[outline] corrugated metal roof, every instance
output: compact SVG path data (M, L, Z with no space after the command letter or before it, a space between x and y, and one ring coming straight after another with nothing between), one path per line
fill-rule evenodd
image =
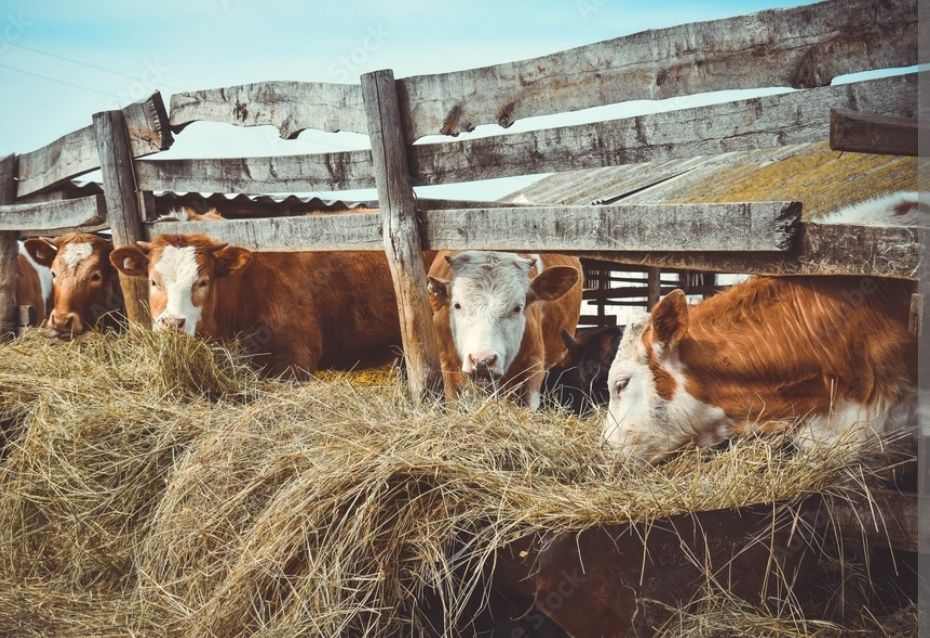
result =
M547 204L636 203L654 202L659 203L758 201L798 200L804 203L804 217L816 216L879 194L903 190L917 191L917 158L830 151L828 143L823 142L705 157L559 173L543 179L504 198L508 202Z

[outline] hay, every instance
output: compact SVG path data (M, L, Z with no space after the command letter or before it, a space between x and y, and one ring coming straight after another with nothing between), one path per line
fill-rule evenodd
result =
M410 405L389 370L364 374L365 384L352 383L358 375L329 373L306 384L261 380L234 353L183 337L132 331L124 336L94 335L64 346L28 338L0 348L0 410L14 422L0 476L0 599L45 600L36 627L24 627L22 617L0 615L0 634L31 635L54 625L55 633L94 636L128 633L187 636L418 635L430 622L415 602L438 596L445 621L463 621L471 589L479 587L495 549L528 534L555 534L628 521L646 521L678 513L774 501L793 503L814 492L844 493L868 474L849 447L794 452L781 441L747 438L720 452L690 450L660 465L621 465L598 449L600 414L585 420L560 412L531 413L494 398L445 409ZM97 612L87 600L104 600Z

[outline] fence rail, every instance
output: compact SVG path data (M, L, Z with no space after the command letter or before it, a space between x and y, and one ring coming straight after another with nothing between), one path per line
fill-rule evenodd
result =
M821 3L639 33L532 59L449 73L395 79L389 70L362 75L359 84L272 82L175 94L169 116L158 93L118 111L95 114L92 123L39 149L0 161L0 332L7 325L16 280L11 255L18 232L108 224L117 246L162 233L201 231L256 250L385 250L393 273L412 393L421 397L436 380L436 358L421 255L422 250L468 248L567 251L617 262L667 268L781 274L855 274L916 278L923 234L913 229L832 227L801 223L798 203L566 206L523 207L417 201L412 187L634 163L667 161L828 139L831 112L913 119L917 110L917 74L829 86L837 75L918 64L918 22L916 0L829 0ZM153 191L276 193L354 189L377 187L380 211L236 220L209 224L148 224ZM289 140L308 128L369 133L373 149L304 155L218 159L140 159L172 146L172 133L197 120L248 126L273 125ZM427 134L455 135L486 123L507 127L516 120L641 99L657 100L711 91L774 86L803 89L781 94L587 124L472 139L413 144ZM105 197L75 198L69 179L101 167ZM144 282L121 281L130 319L144 321Z

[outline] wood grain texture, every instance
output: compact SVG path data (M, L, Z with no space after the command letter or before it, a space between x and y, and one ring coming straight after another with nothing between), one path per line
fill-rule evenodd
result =
M365 113L362 105L361 88L357 85L305 82L274 81L174 94L171 99L171 126L178 130L195 121L212 121L244 126L273 125L278 129L282 138L293 139L304 129L367 133Z
M63 228L96 225L102 223L106 217L106 205L102 196L93 195L81 198L24 204L14 204L0 205L0 231L16 231L21 232L50 231Z
M918 137L930 134L930 124L918 122L916 117L898 117L885 114L863 113L842 109L832 109L830 116L830 147L834 150L878 154L918 156Z
M601 122L459 141L414 145L409 148L414 184L426 185L541 173L698 157L826 140L830 135L829 110L835 108L852 108L916 118L918 74L901 76L665 112Z
M357 189L374 187L371 152L363 150L320 154L223 159L141 160L136 162L136 174L139 190L167 190L179 192L242 193L277 193Z
M532 59L449 73L408 77L398 82L410 141L429 134L456 134L471 130L478 125L496 123L505 127L520 119L582 109L631 100L654 100L718 90L778 86L805 88L828 85L834 77L851 72L912 65L918 63L918 5L912 0L830 0L815 4L641 32Z
M495 250L584 251L588 250L647 251L784 251L789 249L799 226L801 207L799 203L769 202L769 203L576 206L550 206L430 211L422 223L423 242L431 249L454 250L474 249Z
M108 217L114 245L118 247L132 244L143 239L141 210L133 168L133 153L127 119L121 110L96 113L92 118L101 169ZM131 322L150 325L150 318L147 308L148 288L146 279L130 278L119 274L127 317Z
M68 134L41 148L19 156L17 175L18 180L17 197L22 197L100 167L93 124ZM140 157L170 148L173 139L168 123L168 117L160 93L156 92L145 100L132 103L123 109L130 138L133 157Z
M438 395L442 382L440 361L427 289L427 278L414 193L410 180L406 143L396 85L392 70L382 70L363 75L361 81L372 151L373 166L381 213L384 245L396 295L406 367L408 390L413 399L419 401Z
M721 252L688 253L678 252L656 252L650 253L623 251L608 252L584 251L579 255L614 263L657 267L665 269L699 270L726 273L742 273L764 275L848 275L886 277L917 280L924 247L930 239L930 232L916 228L870 227L803 223L797 241L797 248L778 254L769 253Z
M18 325L17 289L18 277L17 264L18 254L17 233L9 231L0 231L0 340L9 339L17 333ZM17 156L9 155L0 159L0 205L5 205L15 201L16 185L14 179L16 172ZM0 224L6 216L0 211Z

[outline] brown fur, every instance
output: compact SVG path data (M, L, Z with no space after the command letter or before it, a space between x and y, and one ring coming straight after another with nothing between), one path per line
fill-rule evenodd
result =
M524 401L531 391L539 392L545 377L545 371L559 363L566 354L566 348L561 336L562 328L573 334L579 321L582 296L582 276L571 290L555 301L541 301L525 306L526 324L519 352L500 382L501 387L516 389L519 397ZM446 396L456 396L460 393L463 380L461 370L462 363L452 337L449 316L449 306L431 297L431 302L434 312L434 327L438 342ZM445 257L454 253L442 251L436 254L429 272L430 277L446 280L452 280L453 272ZM542 256L545 268L556 266L567 266L577 268L582 273L580 262L577 258L561 255L547 254ZM535 266L530 272L530 276L536 276Z
M37 320L40 326L44 321L46 312L46 303L42 295L40 279L33 265L22 255L18 255L17 264L17 305L35 307L37 315Z
M300 374L311 373L319 367L349 368L358 364L378 364L389 360L401 343L398 317L393 286L385 254L378 252L249 253L241 248L233 250L251 257L247 265L235 274L224 276L218 271L224 268L217 255L218 244L204 235L161 235L152 242L148 251L149 264L156 263L166 246L195 246L200 274L212 278L211 292L203 304L200 334L220 341L242 336L245 347L256 355L256 362L274 374L290 371ZM114 252L114 260L122 259L125 248ZM153 316L159 315L159 309L152 305ZM219 255L229 254L228 248Z
M916 337L908 331L909 300L914 285L903 281L856 278L784 278L756 277L691 308L686 319L687 329L676 350L687 374L686 390L700 400L719 407L742 428L741 424L827 414L836 401L843 398L866 405L880 401L901 402L916 382ZM656 327L652 326L643 333L644 344L651 347Z

